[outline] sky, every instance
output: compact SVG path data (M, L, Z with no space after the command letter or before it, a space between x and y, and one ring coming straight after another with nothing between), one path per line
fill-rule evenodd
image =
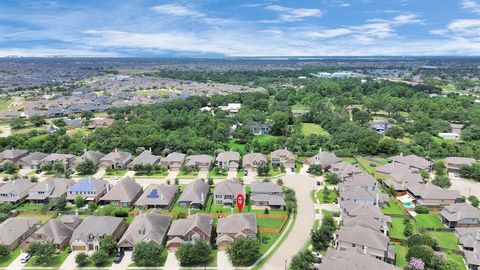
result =
M165 1L143 0L0 0L0 56L59 56L122 57L193 57L284 56L423 56L440 55L479 56L480 52L480 0L257 0L203 0Z

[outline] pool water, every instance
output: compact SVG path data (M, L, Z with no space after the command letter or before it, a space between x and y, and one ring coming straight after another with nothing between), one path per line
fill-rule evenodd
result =
M414 205L410 202L402 202L405 207L408 208L414 208Z

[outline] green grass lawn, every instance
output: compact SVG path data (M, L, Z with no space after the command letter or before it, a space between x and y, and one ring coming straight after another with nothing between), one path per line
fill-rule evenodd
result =
M390 199L387 206L381 209L382 213L386 214L387 215L391 214L392 215L406 215L407 213L392 199Z
M335 191L334 190L330 190L327 201L324 198L324 194L323 196L324 191L322 190L321 190L317 192L317 196L321 204L323 204L334 203L337 199L337 195Z
M280 233L259 233L260 249L260 254L265 254L265 253L278 238L280 235Z
M459 249L458 244L458 240L454 232L428 232L429 235L437 239L440 247L453 250L457 250Z
M228 143L228 148L229 146L230 151L234 151L242 153L242 154L245 153L245 144L242 144L238 142L234 139L230 139Z
M356 159L352 157L344 157L339 159L343 160L341 161L352 164L356 164L358 163Z
M251 141L256 141L260 144L276 144L277 138L278 138L277 136L269 135L260 135L258 136L254 136L253 140Z
M66 249L57 254L52 257L50 262L49 263L45 265L41 264L36 264L35 259L35 257L31 257L33 258L29 260L26 265L28 267L39 267L37 266L44 267L53 267L57 268L61 266L61 265L65 260L69 253L68 254L68 249Z
M396 252L396 256L395 265L401 269L403 269L407 262L406 261L406 256L408 251L408 247L401 245L398 243L394 243L395 248Z
M168 171L165 171L161 172L153 172L152 174L148 175L143 174L138 175L136 172L135 176L137 178L149 178L162 179L166 177L169 173Z
M418 227L429 228L443 228L445 227L441 221L438 214L417 214L415 217L417 224Z
M44 204L37 204L29 203L25 203L15 209L18 211L42 211L44 206Z
M282 224L284 221L284 219L263 218L262 218L261 219L257 219L257 223L258 227L263 228L279 228Z
M237 173L237 179L242 179L244 176L244 171L243 170L239 170Z
M191 171L187 173L183 171L180 171L178 175L178 178L196 178L198 175L198 171Z
M308 106L301 104L295 104L291 106L291 109L294 110L305 110L309 109Z
M6 256L0 257L0 267L2 268L6 267L12 263L15 259L16 258L21 254L21 252L20 248L17 247L17 248L13 250Z
M445 254L446 258L455 261L461 268L459 269L463 269L465 270L468 268L466 268L463 256L450 252L446 253Z
M288 211L286 210L280 210L270 209L269 212L269 214L288 214ZM250 210L249 213L260 214L264 214L264 210L257 209L259 210Z
M39 218L41 223L44 224L50 219L53 217L53 213L51 214L47 214L43 215L39 213L37 214L31 214L21 213L16 217L21 217L26 218L35 217Z
M212 204L211 208L210 209L210 213L228 213L228 214L232 213L231 207L225 207L222 205L216 204ZM241 212L246 213L247 211L245 210L249 208L248 207L246 204ZM239 213L238 209L236 206L232 208L234 209L234 213ZM263 214L263 211L262 212Z
M109 172L108 171L105 175L107 176L111 176L122 177L126 174L127 170L128 169L122 169L120 170L116 170Z
M305 136L314 135L318 135L322 136L329 135L329 133L320 126L321 125L310 123L303 123L302 126L302 134Z
M223 172L225 173L221 173L215 170L210 170L207 177L209 178L218 179L222 179L227 177L228 172L226 171Z
M392 218L392 225L389 229L389 236L394 238L401 239L406 239L406 238L403 233L405 228L405 226L403 223L403 218ZM413 233L417 232L416 231L415 224L412 219L412 221L411 222L413 226Z

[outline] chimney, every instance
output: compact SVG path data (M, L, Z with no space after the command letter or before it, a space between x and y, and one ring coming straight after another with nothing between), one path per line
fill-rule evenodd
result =
M107 181L106 187L106 191L109 192L111 187L109 183Z
M366 256L368 252L368 247L366 246L364 246L363 248L363 252Z
M383 229L383 232L385 236L387 236L388 230L388 226L385 225Z
M319 148L319 153L322 153L322 148Z
M164 195L163 192L160 196L161 200L164 200Z
M378 207L379 203L379 194L377 191L376 196L376 204Z
M49 183L46 183L46 191L50 191L50 188Z
M201 200L203 203L204 199L204 193L202 191L201 196Z
M87 149L85 147L84 149L84 153L87 153Z

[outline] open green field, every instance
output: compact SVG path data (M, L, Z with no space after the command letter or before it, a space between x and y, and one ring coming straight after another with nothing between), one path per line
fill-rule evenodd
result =
M405 228L405 226L403 223L403 218L392 218L392 225L389 229L389 236L394 238L401 239L406 239L406 238L403 233ZM415 225L412 220L411 222L413 227L413 233L417 232L416 231Z
M241 144L234 139L230 139L228 143L228 147L230 150L231 151L235 151L243 154L244 152L245 154L245 145L243 144Z
M453 250L457 250L459 249L458 244L458 240L454 232L428 232L429 235L437 239L440 247Z
M302 133L304 136L315 135L319 135L323 136L328 135L330 134L320 126L321 125L310 123L303 123L302 126Z
M418 214L414 217L417 222L417 226L419 227L428 228L443 228L445 227L441 221L438 214L434 213L436 214Z
M407 213L392 199L390 199L387 206L381 209L382 213L386 214L387 215L406 215Z

